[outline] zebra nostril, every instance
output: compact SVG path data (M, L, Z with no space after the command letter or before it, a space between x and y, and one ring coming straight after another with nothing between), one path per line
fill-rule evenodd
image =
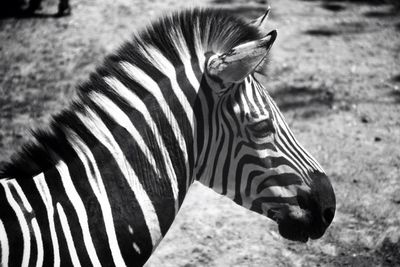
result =
M329 226L332 221L334 217L335 212L335 208L326 208L323 212L323 219L327 227L328 226Z

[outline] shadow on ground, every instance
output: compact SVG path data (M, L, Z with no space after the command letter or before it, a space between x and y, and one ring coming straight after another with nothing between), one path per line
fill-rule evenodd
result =
M380 243L377 249L372 250L365 247L355 247L349 248L345 251L340 251L339 253L340 257L332 257L327 263L330 261L330 263L335 263L335 266L380 266L385 267L400 266L400 242L393 242L390 238L386 237Z
M264 14L268 6L267 0L250 1L246 1L240 2L232 0L214 0L213 2L215 7L219 9L227 11L232 14L245 18L250 19L258 18L260 16ZM273 13L269 17L274 17Z
M370 5L380 6L375 10L371 10L362 14L364 17L372 19L392 20L397 30L400 30L400 23L396 20L400 14L400 1L394 0L378 0L374 1L364 0L338 0L334 1L322 0L302 0L305 1L319 2L321 4L321 8L337 13L345 10L349 8L351 4ZM331 25L326 25L303 31L308 35L324 37L330 37L339 35L354 34L360 34L370 32L375 32L381 30L381 28L372 23L366 23L365 21L355 22L343 22L345 21Z
M381 30L381 28L376 26L372 26L368 24L361 22L342 22L329 26L323 26L312 29L310 29L303 32L307 34L313 36L330 37L340 35L344 35L361 34L369 32L376 32L380 30Z
M399 89L400 81L400 74L393 76L391 80L391 81L398 84L398 85L394 87L390 94L394 99L396 103L400 103L400 87Z
M376 5L374 6L383 5L387 5L400 6L400 2L399 4L398 0L334 0L336 1L328 0L302 0L304 1L313 2L317 2L319 1L329 3L330 1L330 3L334 2L335 4L340 3L346 3L359 4Z
M297 115L304 118L310 118L327 114L330 109L332 109L335 100L334 93L328 89L323 87L319 88L314 88L303 86L295 86L285 86L276 90L276 92L271 93L272 98L274 99L282 111L295 110Z
M345 6L350 3L351 4L373 5L375 6L390 5L391 9L388 11L371 11L366 13L365 16L370 17L379 17L392 16L400 11L400 2L396 0L337 0L333 1L329 0L304 0L302 1L317 2L321 2L321 7L327 10L334 12L339 12L344 10L348 7Z
M2 0L0 3L0 19L12 17L20 17L23 12L24 8L24 2L22 1Z
M339 3L335 3L327 2L325 3L323 3L322 6L324 9L334 12L338 12L342 11L346 9L346 6Z
M27 12L28 5L28 1L18 0L15 1L11 0L1 0L0 3L0 20L2 19L13 18L23 19L44 18L56 18L60 17L56 14L39 13L35 13Z

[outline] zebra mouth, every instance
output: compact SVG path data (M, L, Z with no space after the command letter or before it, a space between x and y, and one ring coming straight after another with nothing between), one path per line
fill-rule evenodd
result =
M293 241L297 241L305 243L309 240L310 236L307 230L301 227L300 227L295 223L291 222L287 222L285 223L280 223L278 227L280 235L285 238Z
M314 235L310 232L310 227L312 223L312 217L310 212L301 208L297 206L290 206L288 205L281 208L270 209L268 214L270 218L277 222L280 235L285 238L293 241L306 242Z

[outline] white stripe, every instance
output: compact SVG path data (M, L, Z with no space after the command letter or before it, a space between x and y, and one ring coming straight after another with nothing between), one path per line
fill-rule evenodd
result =
M275 138L276 143L278 143L283 154L287 160L291 161L294 166L296 166L301 173L304 178L308 178L309 177L308 168L305 167L294 154L291 147L287 142L286 138L282 135L280 130L278 128Z
M248 105L247 101L244 95L245 91L246 88L245 88L244 84L240 84L240 87L237 89L241 90L242 93L240 93L240 97L242 104L242 108L243 108L242 112L245 114L246 114L250 115L251 113L251 112ZM245 115L245 120L247 120L247 118Z
M21 229L21 233L23 237L23 254L21 266L28 266L29 262L31 246L30 241L30 231L27 222L25 218L24 213L19 205L15 200L9 188L9 184L13 185L17 182L13 179L9 179L11 180L3 181L5 180L0 181L0 184L2 184L5 190L7 200L10 205L15 212Z
M298 168L303 172L303 176L306 178L310 177L309 176L309 170L307 166L294 150L292 146L289 143L285 136L283 135L279 125L284 125L284 121L283 121L282 117L278 116L280 115L273 107L272 110L276 112L275 116L278 127L276 127L277 132L276 133L275 138L276 136L276 142L279 143L283 150L284 149L286 150L285 151L292 159L297 167Z
M265 197L271 196L272 197L288 197L295 196L297 189L298 185L287 185L289 186L276 185L268 186L259 193L257 193L257 189L260 183L263 183L268 177L276 175L285 174L294 174L300 177L298 173L289 166L285 165L281 165L274 168L265 169L261 166L253 164L246 164L242 170L241 177L249 177L251 172L257 171L261 171L261 174L256 176L251 180L250 189L250 196L257 197L257 195ZM247 198L246 194L246 188L249 181L246 179L242 179L240 184L243 199ZM277 188L279 187L283 188L281 191ZM286 179L283 176L282 179Z
M171 110L165 100L157 83L143 71L137 67L127 62L122 62L121 65L122 69L128 74L130 78L136 81L140 84L150 93L154 96L171 127L172 130L178 143L185 158L186 162L188 162L187 150L185 140L182 134L178 123Z
M190 58L186 59L187 58L182 58L184 65L185 70L185 74L196 93L198 93L198 92L200 88L200 84L193 70L191 63Z
M33 178L35 184L45 206L47 211L47 215L49 223L50 234L53 247L54 259L54 266L56 267L60 266L60 259L58 241L57 234L55 230L54 217L54 211L52 199L51 195L44 177L43 173L41 173Z
M248 102L247 105L252 106L254 110L254 111L257 115L261 113L256 103L255 102L255 98L256 96L254 95L250 80L250 79L248 76L244 81L244 88L245 86L243 93L247 95Z
M171 188L177 205L179 205L178 200L178 181L169 153L166 148L160 133L150 114L142 100L140 99L120 82L116 78L110 77L105 78L106 83L118 93L121 93L121 96L125 96L129 104L141 113L153 134L160 149L164 160L163 161L171 184ZM123 127L129 131L132 136L138 143L142 151L147 157L155 172L161 177L161 176L157 167L152 153L144 141L142 137L125 113L121 110L105 96L97 93L92 93L90 96L95 102L103 107L103 110L107 111L110 116ZM178 212L178 207L175 207L175 212ZM131 94L123 94L128 91Z
M37 250L37 255L36 266L40 267L41 266L43 265L43 257L44 253L43 248L43 243L41 234L36 218L34 218L36 217L32 218L31 223L32 228L35 238ZM18 183L17 182L14 186L25 208L29 213L33 211L33 210L21 187L20 187Z
M64 128L68 140L80 159L84 166L86 174L88 178L89 183L96 197L101 209L105 228L108 239L108 244L110 249L114 264L117 266L126 266L121 253L117 239L115 230L114 225L110 203L108 199L107 194L101 175L94 157L91 151L77 135L71 130Z
M41 233L39 228L37 222L36 218L32 218L31 223L32 229L35 237L37 248L37 259L36 266L42 266L43 260L43 246ZM20 198L25 208L29 213L33 211L33 210L31 206L22 189L18 183L14 183L16 184L13 184L16 190L16 191Z
M18 183L15 180L15 183L13 183L14 188L16 189L17 193L19 196L24 206L24 207L28 213L30 213L32 212L32 208L24 193Z
M176 72L174 67L169 60L164 57L158 50L153 49L149 49L150 53L152 57L156 56L153 64L170 79L172 88L174 91L185 110L192 128L192 137L195 138L196 124L196 116L193 115L193 109L192 105L188 102L186 96L182 91L176 79ZM168 34L172 35L171 36L175 47L179 53L179 57L183 63L184 71L186 77L196 93L198 93L200 86L199 82L196 77L193 71L190 53L181 29L176 29ZM189 188L191 180L188 176L186 179L186 188ZM188 163L186 166L186 173L189 175L190 172ZM188 88L183 88L183 90L191 90Z
M58 204L56 205L58 213L62 228L63 231L66 239L67 245L73 266L81 266L74 244L72 236L69 227L68 221L64 211L60 203L56 203Z
M287 146L295 157L299 161L301 165L305 167L307 170L312 172L315 169L317 169L314 164L308 161L307 158L307 154L305 153L300 149L299 150L298 144L295 140L289 128L286 124L284 120L285 119L281 117L280 119L282 123L281 126L286 134L286 136L282 135L281 134L282 140L285 144L286 142ZM297 150L296 148L297 145Z
M201 32L200 25L203 24L199 22L200 18L199 17L195 23L194 23L196 27L193 29L194 35L194 43L196 54L198 58L198 62L201 72L204 72L205 58L205 53L204 48L208 49L208 47L207 43L202 43L201 36ZM208 31L204 31L205 34L208 34ZM214 51L217 52L221 52L219 51Z
M184 110L191 127L192 133L192 137L194 133L194 125L193 119L194 119L192 106L190 104L186 96L183 92L178 83L177 80L176 72L174 67L168 59L164 57L161 52L157 49L152 47L147 48L147 49L153 59L152 62L155 67L159 70L166 76L168 77L171 83L171 86L177 98Z
M0 220L0 237L1 255L1 259L0 265L3 266L8 266L9 254L9 244L6 230L5 229L4 225L1 219Z
M283 154L284 153L285 154L285 158L293 163L293 165L297 167L302 174L302 177L306 179L309 178L309 170L302 160L298 158L298 154L293 151L293 147L289 144L286 138L283 134L280 126L284 126L286 125L284 120L281 114L277 108L274 104L272 99L268 96L269 103L272 111L276 126L275 129L276 129L275 142L280 145Z
M123 152L117 143L109 130L95 113L86 107L86 114L77 113L77 115L83 123L94 135L110 152L115 158L120 169L135 195L136 198L142 210L146 224L148 228L152 240L153 248L157 245L161 239L160 225L154 207L136 174L127 160Z
M301 154L305 156L306 160L308 157L308 163L314 165L312 166L321 172L324 173L324 171L323 169L317 161L300 145L295 138L292 132L288 126L282 114L280 113L278 108L272 99L269 97L271 103L273 108L280 118L282 122L283 128L286 129L287 133L287 134L292 141L293 144L299 148Z
M138 145L140 149L145 156L152 167L157 176L161 179L161 175L159 171L155 160L153 154L148 147L141 135L136 128L132 123L129 117L115 104L107 97L102 94L93 92L89 94L89 98L91 99L104 111L119 125L127 130Z
M297 195L298 185L281 186L277 185L279 186L269 186L263 189L259 194L263 196L264 197L270 197L283 198L287 198L296 197Z
M197 93L200 88L199 82L196 77L193 71L190 52L186 43L182 32L181 29L174 29L176 30L169 33L173 38L174 45L176 49L177 49L180 56L180 58L184 66L185 74L195 91Z
M259 91L263 89L261 89L257 86L257 82L255 82L252 78L252 82L254 85L254 89L256 94L255 98L257 98L259 105L255 104L258 108L260 113L265 113L262 115L268 116L268 118L273 115L271 115L269 113L267 109L266 111L265 105L267 105L267 103L264 103L264 102L261 95L262 91Z
M61 180L68 198L71 202L76 212L81 229L82 229L83 239L89 257L94 267L95 266L101 266L91 237L88 223L88 219L84 204L73 183L69 172L68 167L63 161L59 161L55 167L58 171L61 177Z
M37 257L36 266L39 267L43 266L43 258L44 254L43 243L41 234L40 229L37 222L36 218L31 219L31 223L35 237L36 241L37 249Z

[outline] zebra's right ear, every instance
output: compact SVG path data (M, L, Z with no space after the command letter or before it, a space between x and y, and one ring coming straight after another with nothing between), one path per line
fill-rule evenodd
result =
M268 6L266 11L263 15L258 18L251 21L250 22L249 24L253 26L258 28L263 29L268 18L271 8L272 7Z
M276 38L277 34L276 30L273 30L264 37L258 40L247 42L239 45L233 48L229 51L220 55L217 54L210 57L207 64L207 71L209 75L223 82L224 84L229 83L233 83L241 81L247 77L250 73L254 72L260 63L264 60Z

